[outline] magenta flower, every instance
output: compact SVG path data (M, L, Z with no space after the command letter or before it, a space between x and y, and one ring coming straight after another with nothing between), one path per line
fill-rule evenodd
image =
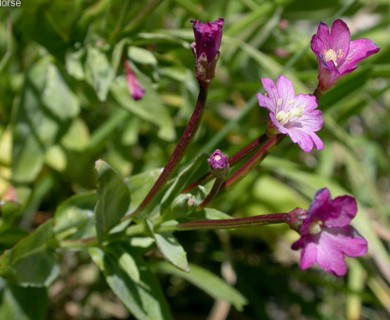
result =
M129 62L125 60L126 77L129 91L134 100L138 100L142 99L145 93L145 91L139 83L136 77L131 69Z
M344 21L339 19L334 21L330 31L327 25L321 22L318 27L317 32L312 38L311 43L311 48L317 57L319 69L318 75L319 83L318 87L323 93L331 88L339 78L346 74L350 73L356 69L359 62L378 52L379 48L369 39L359 39L351 41L350 30Z
M209 166L213 175L219 178L223 179L227 177L229 170L229 161L228 156L223 153L218 149L213 152L213 153L208 160Z
M310 152L314 146L319 150L323 149L323 143L319 137L314 133L321 129L323 123L322 112L316 109L318 105L315 96L304 94L295 95L293 86L290 80L283 76L279 76L276 85L270 78L262 78L262 82L263 86L266 91L266 95L258 94L259 105L269 110L269 116L270 120L269 125L269 132L276 131L279 133L289 135L293 142L298 144L303 151Z
M293 228L297 229L301 236L299 240L292 244L292 249L297 250L302 248L299 266L304 270L316 263L325 271L333 274L337 276L344 276L347 271L347 266L345 262L345 256L352 257L359 257L366 254L368 246L367 241L362 237L358 233L350 224L357 212L357 205L355 199L350 196L339 196L332 200L328 189L322 189L316 195L308 211L291 211L293 224Z
M211 22L204 23L192 19L195 41L192 45L196 61L196 78L200 81L204 81L209 82L213 79L216 63L219 57L219 51L221 43L224 19L220 18L218 20Z

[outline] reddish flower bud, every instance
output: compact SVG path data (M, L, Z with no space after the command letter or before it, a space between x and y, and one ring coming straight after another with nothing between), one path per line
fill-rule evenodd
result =
M126 76L129 91L134 100L138 100L142 99L145 93L145 91L139 83L138 80L134 74L130 67L130 65L127 60L125 60Z
M211 170L215 177L219 178L224 179L228 176L229 170L229 164L228 157L218 149L213 153L208 160L209 165Z
M217 20L212 22L203 23L192 19L195 41L192 45L196 61L195 63L196 77L199 81L208 83L213 79L215 70L216 63L219 57L219 52L222 36L222 30L224 21L221 17Z

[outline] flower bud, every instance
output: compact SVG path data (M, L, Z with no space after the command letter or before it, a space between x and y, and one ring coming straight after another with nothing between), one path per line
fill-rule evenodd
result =
M130 65L127 60L125 60L126 78L128 86L129 91L133 99L137 101L138 100L142 99L145 93L145 91L142 87L138 81L138 80L133 72L130 67Z
M226 179L228 175L229 171L229 164L228 157L218 149L213 153L208 160L208 161L211 171L215 177L222 179Z
M198 81L205 83L209 83L214 77L216 63L219 57L219 52L222 36L222 30L224 21L221 17L217 20L212 22L203 23L197 20L192 20L195 41L192 45L196 61L195 62L196 77Z

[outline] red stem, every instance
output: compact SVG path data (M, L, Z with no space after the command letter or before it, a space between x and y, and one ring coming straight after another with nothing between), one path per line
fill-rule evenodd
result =
M267 135L263 134L252 141L244 147L231 157L229 159L229 163L230 167L232 167L237 163L250 154L255 151L256 151L259 146L267 139ZM198 185L202 183L204 183L210 181L214 176L209 172L188 186L187 187L183 192L183 193L187 193L188 192Z
M180 231L190 230L205 229L228 229L249 227L265 225L269 224L288 223L289 219L289 213L276 213L274 214L268 214L249 217L215 220L204 220L182 223L174 226L175 230Z
M186 148L193 138L199 126L203 113L207 97L208 89L208 85L203 83L204 84L200 84L200 89L196 105L192 115L186 127L169 160L161 174L147 195L137 209L130 215L127 217L133 217L138 215L150 202L154 197L161 189L165 184L176 168L179 164L184 155Z

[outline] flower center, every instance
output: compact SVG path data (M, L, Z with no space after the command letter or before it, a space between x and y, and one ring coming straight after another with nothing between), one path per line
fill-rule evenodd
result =
M302 107L296 107L287 112L283 111L283 110L278 112L276 115L276 118L278 122L282 125L284 125L293 119L300 118L304 113L304 108Z
M340 48L337 53L332 49L327 49L329 50L324 50L324 58L326 62L333 61L334 65L337 66L337 60L342 58L343 56L343 52Z
M313 235L318 233L321 232L323 224L323 222L319 220L318 221L314 221L310 224L309 229L309 233Z

